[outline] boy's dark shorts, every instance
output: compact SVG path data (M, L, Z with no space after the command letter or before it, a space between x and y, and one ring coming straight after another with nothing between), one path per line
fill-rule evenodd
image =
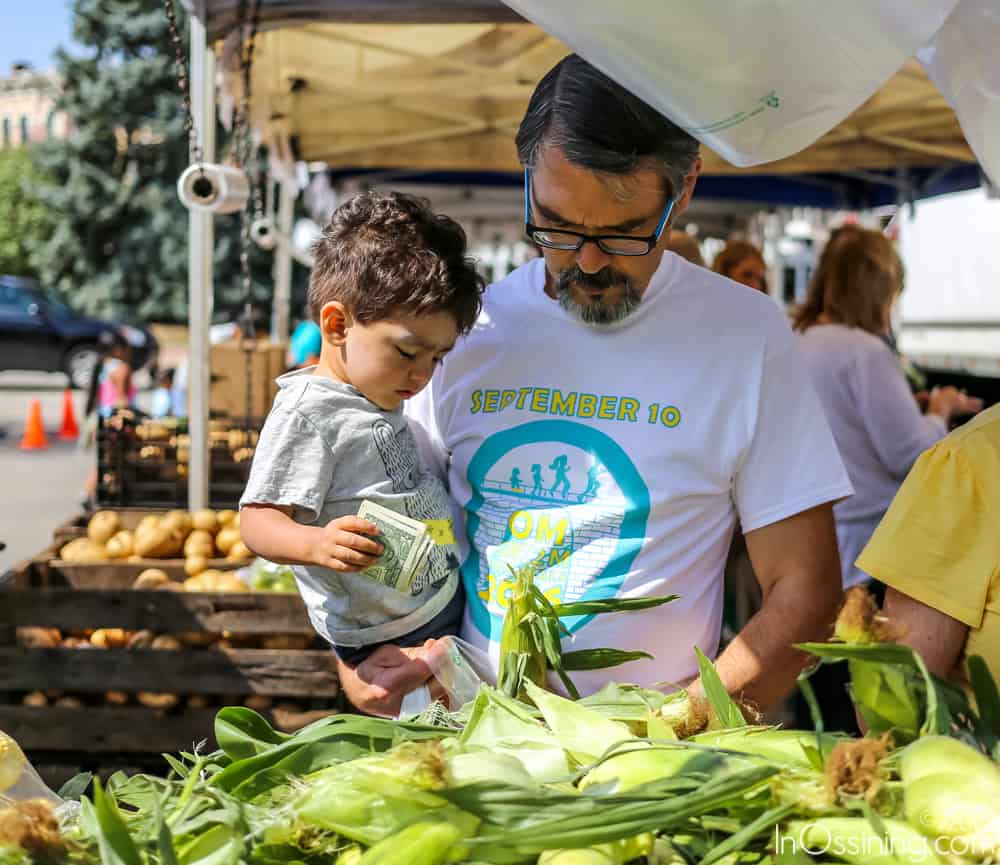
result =
M403 647L414 647L422 645L426 640L447 636L456 636L460 631L465 605L465 593L462 580L459 576L457 590L453 597L439 613L427 623L411 632L394 639L367 645L351 647L334 646L334 650L342 661L352 666L356 666L367 658L377 649L385 645L395 645Z

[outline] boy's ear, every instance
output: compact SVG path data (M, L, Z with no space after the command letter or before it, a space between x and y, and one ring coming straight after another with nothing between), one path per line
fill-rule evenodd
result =
M347 331L353 323L353 319L343 303L339 301L330 301L323 306L320 311L319 322L320 328L324 338L328 339L335 344L340 344L346 337Z

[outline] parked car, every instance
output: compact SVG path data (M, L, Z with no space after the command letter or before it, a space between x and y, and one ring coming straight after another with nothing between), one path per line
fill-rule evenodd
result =
M76 312L46 291L35 281L18 277L0 275L0 370L34 370L66 373L73 387L84 389L88 385L98 357L98 343L102 333L118 330L132 346L132 367L137 370L147 365L155 372L159 348L153 334L144 326L89 317Z

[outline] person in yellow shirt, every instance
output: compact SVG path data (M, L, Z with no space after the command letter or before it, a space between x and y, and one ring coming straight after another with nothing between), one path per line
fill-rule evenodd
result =
M888 586L883 608L887 616L904 627L905 635L901 641L921 654L930 670L943 678L964 679L964 659L970 655L981 655L995 678L1000 679L1000 404L982 413L921 454L866 548L857 561L857 567Z

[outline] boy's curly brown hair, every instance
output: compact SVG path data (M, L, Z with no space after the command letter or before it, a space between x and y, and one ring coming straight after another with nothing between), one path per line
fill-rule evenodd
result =
M337 208L313 248L315 263L311 274L308 301L311 316L318 322L323 305L340 300L357 321L366 324L387 318L398 311L418 315L446 312L452 315L461 334L470 331L478 315L485 282L466 253L466 234L459 224L447 216L433 213L427 200L399 192L364 191Z

